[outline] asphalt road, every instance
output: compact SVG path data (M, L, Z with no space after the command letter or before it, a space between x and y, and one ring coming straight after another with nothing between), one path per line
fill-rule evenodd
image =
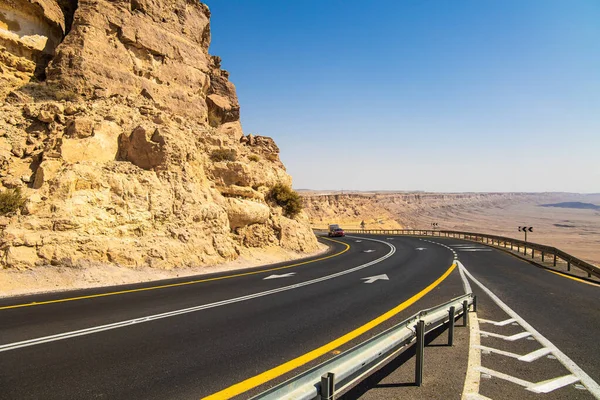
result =
M109 288L4 299L0 299L0 399L124 398L163 399L195 399L213 394L302 356L365 324L420 292L447 271L455 258L450 246L466 242L441 240L447 247L413 238L372 236L360 239L349 237L333 242L329 253L309 260L191 278ZM598 377L600 361L591 352L600 321L600 311L596 305L600 289L547 272L499 251L456 252L466 268L551 340L591 375ZM364 334L360 339L373 334L421 309L441 303L463 293L460 276L456 268L437 288L384 324ZM325 354L296 363L298 368L255 387L247 386L239 397L246 398L329 356ZM366 283L366 278L384 275L389 279ZM284 275L273 279L263 279L274 275Z

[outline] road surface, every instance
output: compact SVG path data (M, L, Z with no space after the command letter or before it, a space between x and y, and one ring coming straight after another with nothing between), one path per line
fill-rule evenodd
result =
M374 235L326 240L332 247L327 254L305 260L212 275L126 286L0 299L0 399L59 399L70 398L143 399L247 398L387 328L423 308L433 306L465 293L460 272L462 268L515 312L595 382L600 378L600 360L595 353L600 323L599 288L548 272L498 250L459 240ZM498 398L508 394L524 398L532 393L522 382L534 383L572 374L551 352L521 368L520 361L504 353L520 354L537 346L535 339L509 342L499 337L521 329L521 325L493 325L511 318L484 290L471 280L472 290L480 297L478 317L484 319L479 328L488 334L480 338L480 365L476 373L482 377L475 395ZM548 395L595 398L578 377L562 379ZM369 322L395 308L394 315L374 327Z

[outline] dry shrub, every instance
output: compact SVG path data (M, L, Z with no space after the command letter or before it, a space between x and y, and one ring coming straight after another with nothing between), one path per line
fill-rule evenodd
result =
M7 189L1 192L0 193L0 215L5 215L13 213L21 209L25 205L26 199L21 193L21 189L18 187L14 189Z
M283 212L286 217L293 218L297 215L302 211L302 202L299 194L286 185L281 184L277 184L272 187L269 193L268 198L283 209Z
M210 159L216 162L221 161L235 161L237 157L237 152L233 149L217 149L211 152Z

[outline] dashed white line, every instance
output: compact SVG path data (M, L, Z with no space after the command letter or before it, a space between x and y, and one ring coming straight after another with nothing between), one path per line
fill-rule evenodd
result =
M382 243L387 245L391 249L387 254L373 261L343 271L307 281L270 290L239 297L202 305L172 311L128 320L121 321L114 323L61 333L53 335L0 345L0 352L8 351L40 344L57 341L80 336L88 335L105 331L134 325L175 316L199 311L244 301L290 290L314 284L320 282L325 281L363 269L378 263L390 257L395 253L396 249L393 245L381 240L363 238L363 239Z

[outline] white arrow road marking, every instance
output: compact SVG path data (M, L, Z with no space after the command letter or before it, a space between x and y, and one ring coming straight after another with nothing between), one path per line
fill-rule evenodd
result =
M573 375L568 375L535 383L529 382L519 378L493 370L483 367L476 368L482 373L517 384L524 387L527 390L537 393L547 393L576 382L580 379Z
M373 276L364 278L360 278L366 281L364 283L370 284L378 280L389 280L388 276L386 274L382 274L382 275Z
M418 247L420 248L416 248L415 250L420 251L426 250L426 248Z
M294 276L297 273L295 272L291 272L291 273L276 275L278 274L271 275L267 277L263 278L263 280L267 280L274 279L290 277Z
M395 238L387 237L389 238L385 238L388 240L392 240Z
M226 305L283 292L314 284L332 279L355 272L376 264L390 257L395 253L396 249L393 245L381 240L373 239L364 239L386 244L391 250L385 255L377 259L361 265L336 273L311 280L269 290L235 298L228 299L216 302L162 313L134 319L121 321L114 323L98 326L42 337L0 345L0 352L8 351L30 346L82 336L133 325L171 317Z
M362 240L355 240L356 243L358 243L362 242Z
M511 323L515 322L517 321L513 318L508 319L503 321L498 322L484 319L482 318L478 318L479 322L482 323L487 323L492 324L496 326L505 326Z
M525 362L531 362L536 360L546 355L551 353L551 350L546 348L542 348L525 355L521 355L510 352L497 349L485 346L476 345L472 347L482 350L498 354L517 359L517 360Z
M367 253L375 252L375 250L369 249L367 250L362 251L365 253Z

